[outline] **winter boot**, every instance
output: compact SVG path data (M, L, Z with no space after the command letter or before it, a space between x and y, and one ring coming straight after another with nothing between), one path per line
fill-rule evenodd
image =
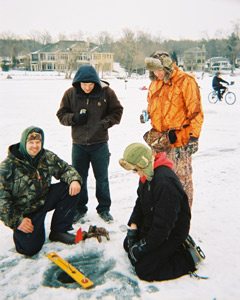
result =
M104 212L100 212L98 213L101 218L106 222L110 222L113 221L113 218L111 214L107 211L102 211Z
M71 245L74 244L75 244L75 237L77 237L73 234L71 234L67 232L59 232L51 231L49 237L49 238L51 241L60 242Z

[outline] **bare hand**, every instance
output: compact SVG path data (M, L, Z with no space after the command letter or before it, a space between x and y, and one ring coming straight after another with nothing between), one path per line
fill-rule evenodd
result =
M81 189L81 186L79 182L77 181L72 181L69 188L69 193L72 197L73 196L79 193Z
M137 229L137 225L135 223L131 223L130 228L133 229Z
M21 221L23 222L18 226L17 230L18 229L26 233L32 233L34 231L34 227L32 223L31 219L27 218L25 218Z

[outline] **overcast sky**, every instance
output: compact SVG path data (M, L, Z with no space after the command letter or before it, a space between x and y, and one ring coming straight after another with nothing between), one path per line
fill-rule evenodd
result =
M41 0L37 1L29 0L0 0L0 33L13 33L23 38L29 37L29 33L37 30L42 32L48 31L52 37L58 38L59 33L67 35L83 32L84 38L94 36L103 31L108 31L115 39L122 35L122 29L128 28L134 31L142 31L150 33L154 36L159 35L163 38L168 39L197 39L206 38L206 33L209 38L218 37L222 37L220 33L228 34L233 32L234 24L240 24L240 0L128 0L58 0Z

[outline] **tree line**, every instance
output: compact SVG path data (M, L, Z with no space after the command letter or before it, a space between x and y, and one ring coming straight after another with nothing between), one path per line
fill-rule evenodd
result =
M237 57L240 57L240 35L238 30L239 26L236 26L236 30L227 36L220 38L203 38L199 40L178 40L164 39L160 36L153 36L149 33L141 31L136 32L129 29L124 29L121 36L117 39L113 38L109 32L101 32L90 42L94 42L100 46L102 52L110 52L114 53L114 58L115 62L119 62L122 67L126 70L129 75L133 72L144 73L144 59L156 50L161 50L169 52L176 61L178 58L183 56L184 51L197 47L202 48L203 44L206 51L206 58L208 58L220 56L228 58L233 66ZM25 56L31 52L38 50L48 43L52 42L51 35L47 32L46 32L33 35L28 39L17 38L13 35L0 34L0 58L10 58L13 64L20 56ZM67 40L67 36L59 35L59 40ZM75 36L75 40L80 40L80 36Z

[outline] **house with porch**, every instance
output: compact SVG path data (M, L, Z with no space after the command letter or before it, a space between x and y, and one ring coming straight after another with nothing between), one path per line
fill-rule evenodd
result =
M71 72L78 69L79 66L83 64L90 64L95 67L98 72L109 71L113 71L113 53L102 53L99 46L93 43L89 43L84 41L60 41L56 43L50 43L43 47L43 48L29 54L30 58L30 71L50 71L67 72Z
M227 58L221 57L212 57L206 61L206 67L208 71L213 73L218 71L221 72L230 72L231 70L231 66L230 62Z
M205 67L206 59L206 52L205 47L203 44L202 48L196 47L185 51L183 57L183 62L184 70L187 71L204 71Z

